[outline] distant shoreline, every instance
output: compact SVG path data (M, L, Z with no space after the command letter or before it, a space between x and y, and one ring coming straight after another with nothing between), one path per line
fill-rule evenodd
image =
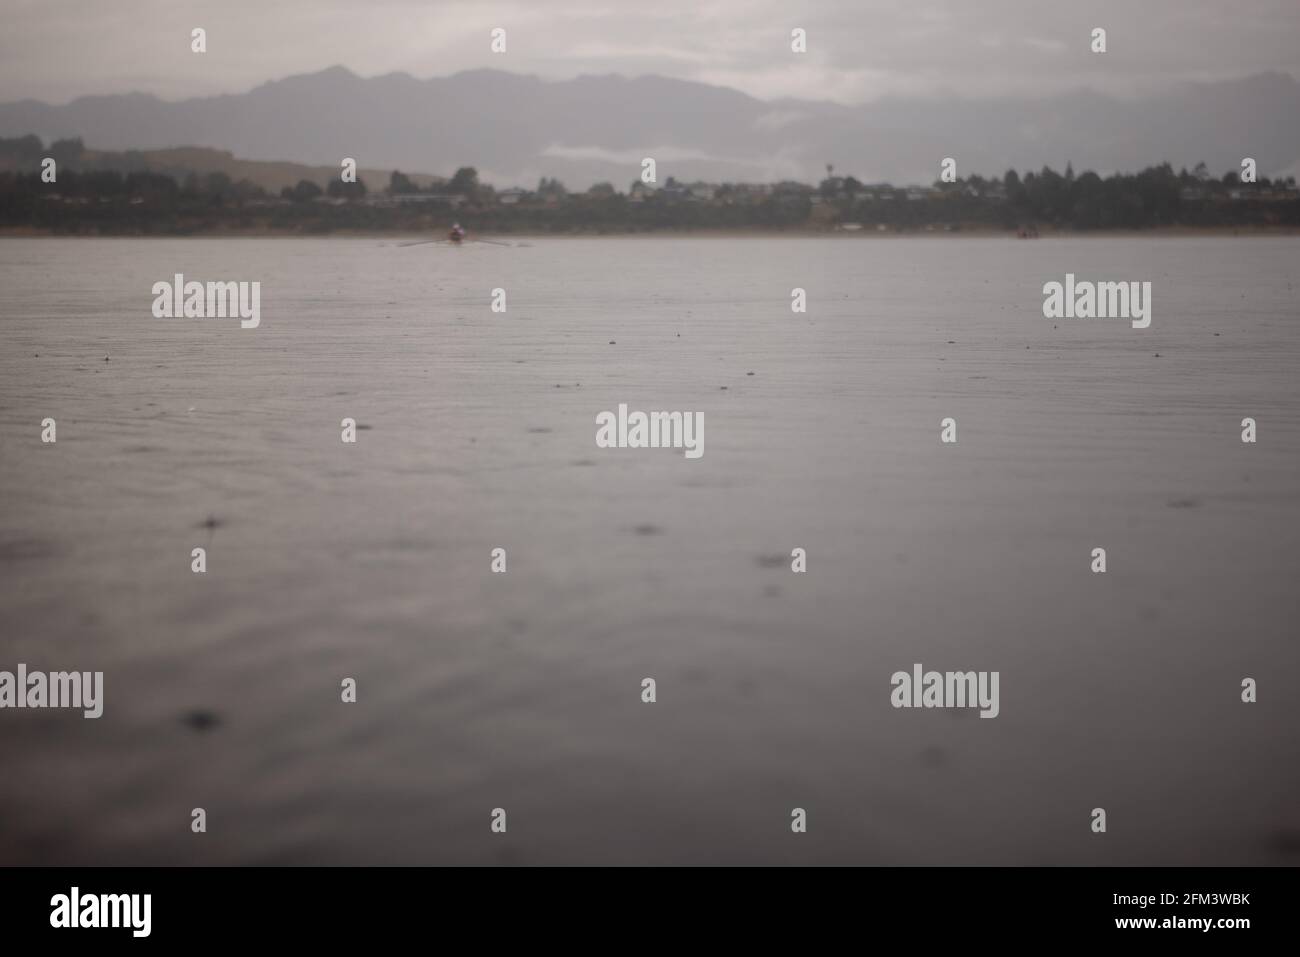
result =
M864 230L857 231L813 229L662 229L642 231L611 231L583 230L556 232L471 231L470 243L476 238L534 240L575 239L659 239L668 240L688 238L728 239L766 238L859 240L872 239L1020 239L1016 231L989 227L975 227L951 230ZM429 233L398 231L336 230L327 232L263 229L238 230L220 229L181 233L71 233L25 227L0 227L0 239L144 239L167 240L205 239L367 239L416 242L443 239L443 232ZM1037 239L1084 238L1122 238L1289 237L1300 236L1300 228L1292 226L1203 227L1170 226L1145 229L1093 230L1066 230L1040 229Z

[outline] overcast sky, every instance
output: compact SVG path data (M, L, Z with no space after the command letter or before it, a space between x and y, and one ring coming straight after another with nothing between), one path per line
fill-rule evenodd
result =
M0 0L0 101L34 98L59 103L87 93L151 92L168 99L248 90L261 82L341 64L366 77L401 70L422 78L485 66L561 79L584 73L660 74L730 86L763 98L795 97L857 103L890 94L1035 96L1084 87L1130 96L1182 80L1230 78L1274 68L1300 76L1300 0L776 0L126 0ZM1109 50L1103 57L1089 53L1089 32L1096 26L1107 28ZM793 27L807 29L809 52L801 57L790 53L789 36ZM507 29L508 49L504 55L489 52L489 32L497 26ZM208 54L190 53L190 30L198 25L208 32Z

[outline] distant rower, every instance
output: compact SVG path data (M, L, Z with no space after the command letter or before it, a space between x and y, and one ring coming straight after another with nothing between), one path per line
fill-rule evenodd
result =
M448 237L449 241L455 244L459 244L465 237L466 233L459 223L454 223L449 233Z

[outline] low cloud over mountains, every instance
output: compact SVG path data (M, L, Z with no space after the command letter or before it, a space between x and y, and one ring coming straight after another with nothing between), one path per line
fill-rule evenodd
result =
M364 167L448 174L458 166L471 165L495 185L534 185L541 175L558 177L575 189L606 179L624 189L639 173L642 156L656 157L659 178L743 181L818 180L828 164L863 181L930 182L947 155L956 158L960 175L1073 164L1076 170L1133 170L1167 160L1177 168L1203 161L1217 174L1237 168L1244 155L1256 158L1261 175L1296 174L1300 168L1300 82L1275 71L1233 81L1189 85L1146 99L1123 100L1086 92L1036 99L888 99L855 106L804 100L765 101L722 87L660 77L585 76L557 82L492 70L477 70L423 81L401 72L366 79L336 67L261 85L247 93L168 102L146 94L83 97L59 106L30 100L0 105L0 136L80 137L91 147L113 150L200 146L230 150L239 158L332 165L352 156Z

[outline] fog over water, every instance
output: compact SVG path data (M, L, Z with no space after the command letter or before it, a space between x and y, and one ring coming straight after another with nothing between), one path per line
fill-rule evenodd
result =
M394 239L0 240L0 669L103 670L105 714L7 709L0 714L0 863L464 863L1295 864L1300 853L1300 659L1295 630L1300 521L1300 239L1105 238L1101 239L532 239L529 246L399 246ZM1151 281L1153 322L1043 319L1043 285L1069 271L1081 279ZM890 707L890 674L925 669L1000 671L1000 715ZM261 282L261 323L153 318L151 286L180 272L188 279ZM596 415L619 406L702 414L705 452L596 448ZM493 807L509 811L508 835L488 832ZM791 808L808 810L808 834L790 834ZM1092 808L1107 808L1108 834L1089 832ZM191 808L207 809L208 834L190 833ZM957 419L958 443L939 443L942 418ZM355 446L339 441L343 417L360 423ZM489 571L494 547L508 549L508 574ZM1092 548L1107 549L1107 574L1089 572ZM790 573L792 548L807 549L808 573ZM1240 702L1245 676L1259 681L1259 703ZM807 289L808 313L790 312L792 288ZM1258 421L1258 443L1240 442L1244 416ZM57 419L57 444L40 443L43 418ZM193 547L207 548L207 573L190 572ZM357 679L357 703L340 702L342 678ZM657 703L640 701L645 676L657 679ZM496 287L508 291L506 314L488 308Z

